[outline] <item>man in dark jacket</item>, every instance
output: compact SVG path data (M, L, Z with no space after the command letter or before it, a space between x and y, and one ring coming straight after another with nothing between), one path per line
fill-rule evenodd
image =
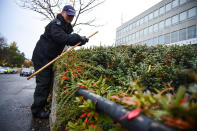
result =
M81 42L80 46L81 45L84 45L88 40L85 36L81 36L75 33L71 34L73 30L71 23L75 15L75 10L72 6L68 5L65 5L63 9L60 15L59 13L56 18L47 25L44 33L40 38L36 45L35 49L34 50L32 60L34 64L35 71L36 71L45 65L60 54L63 50L65 46L66 45L73 46L79 42ZM31 107L32 113L33 116L37 118L48 118L50 113L49 111L45 111L44 108L45 104L46 104L50 89L53 75L52 66L53 65L51 65L36 75L36 88L34 94L34 102Z

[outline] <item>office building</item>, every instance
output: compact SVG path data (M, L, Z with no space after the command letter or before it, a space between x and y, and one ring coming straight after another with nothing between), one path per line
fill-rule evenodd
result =
M197 26L197 0L162 0L162 1L155 5L150 8L139 15L128 21L122 24L121 26L116 29L116 45L128 44L145 44L149 45L166 44L168 45L173 44L196 44L197 42L197 34L196 30Z

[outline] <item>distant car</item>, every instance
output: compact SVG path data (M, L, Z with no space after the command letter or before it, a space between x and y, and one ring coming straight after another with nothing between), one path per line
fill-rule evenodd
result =
M7 74L11 73L11 68L7 67L3 67L5 70L5 72L3 73Z
M0 74L4 74L6 71L7 70L3 67L0 67Z
M34 68L33 70L32 68L32 75L35 71Z
M17 69L13 69L12 67L11 72L11 73L15 74L19 72L18 71Z
M30 76L32 73L32 69L28 68L22 68L20 74L20 76Z

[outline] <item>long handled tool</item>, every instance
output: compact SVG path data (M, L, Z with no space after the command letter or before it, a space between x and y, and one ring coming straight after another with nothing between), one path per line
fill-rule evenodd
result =
M53 63L57 60L59 59L67 53L79 45L80 45L81 42L78 43L74 46L70 48L64 52L59 55L59 56L55 58L47 64L38 70L39 71L34 72L31 76L27 77L27 80L31 79L32 77L36 75L41 71ZM88 39L92 37L93 36L98 33L98 31L96 32L91 35L87 37Z

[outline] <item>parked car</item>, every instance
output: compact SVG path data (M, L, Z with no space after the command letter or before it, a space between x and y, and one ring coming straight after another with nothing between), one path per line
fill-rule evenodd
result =
M11 68L7 67L3 67L5 70L5 72L3 73L7 74L11 73Z
M32 73L32 69L28 68L22 68L20 72L20 76L30 76Z
M6 71L4 67L0 67L0 74L4 74Z
M32 68L32 75L35 71L34 68L33 70Z
M18 70L17 69L13 69L12 67L11 72L13 74L19 73L18 72Z

